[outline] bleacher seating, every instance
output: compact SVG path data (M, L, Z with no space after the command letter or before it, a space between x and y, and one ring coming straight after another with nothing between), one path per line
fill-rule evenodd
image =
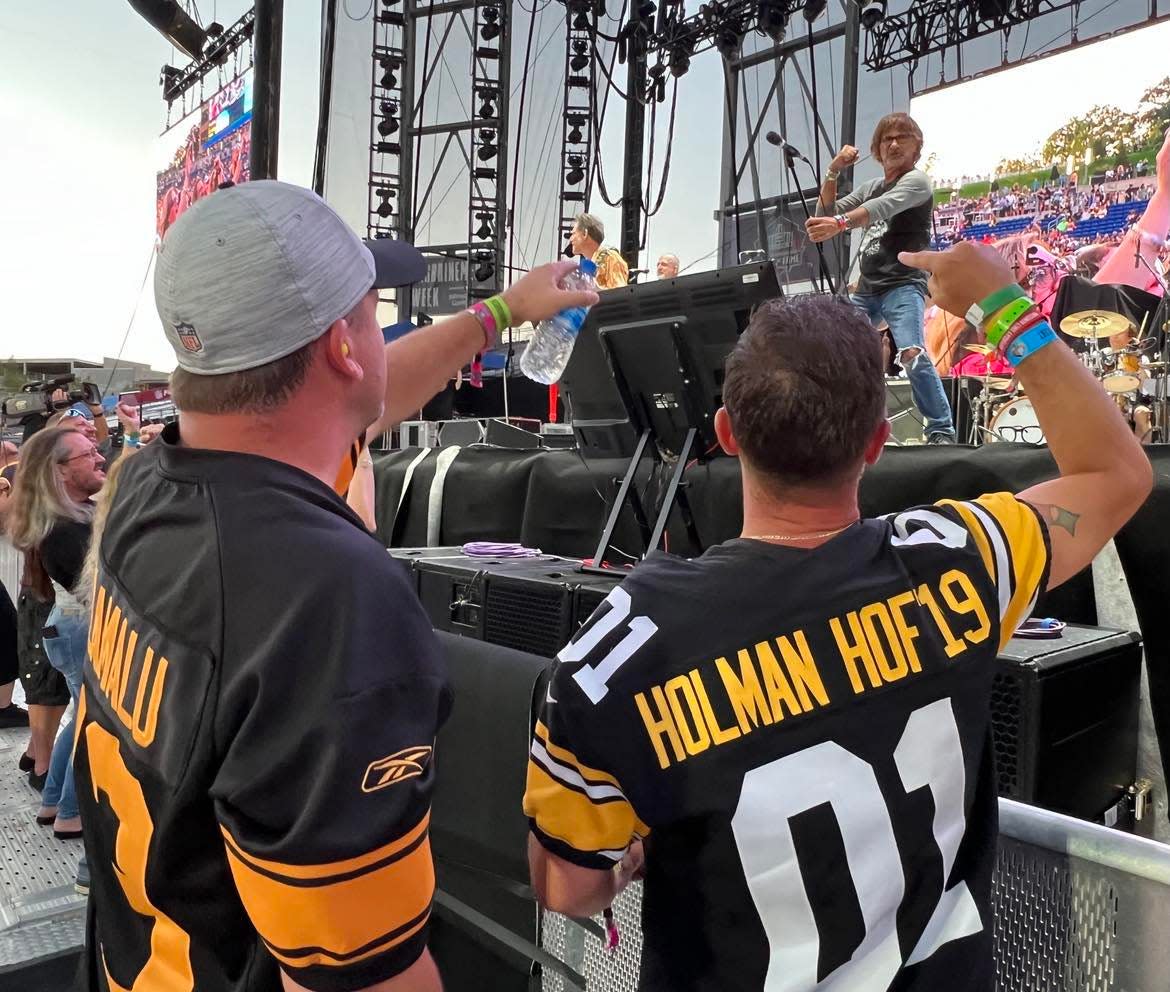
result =
M971 225L963 231L963 238L967 240L980 240L986 235L990 234L993 239L999 239L1022 232L1034 221L1034 215L1029 213L1023 215L1001 219L995 225L985 224L979 224Z
M1104 218L1096 218L1085 220L1075 219L1075 230L1071 233L1075 238L1093 240L1102 235L1106 236L1118 233L1124 229L1127 216L1135 210L1140 217L1149 200L1143 200L1113 204L1109 206L1107 214ZM1050 230L1059 221L1058 216L1045 219L1041 226L1043 230Z

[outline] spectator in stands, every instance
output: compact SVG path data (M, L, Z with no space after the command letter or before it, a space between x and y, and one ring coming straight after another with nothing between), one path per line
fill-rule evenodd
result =
M1163 144L1156 157L1156 171L1157 181L1154 193L1148 202L1141 218L1125 235L1117 249L1101 266L1094 280L1100 283L1127 285L1161 295L1161 290L1149 268L1157 264L1158 255L1170 231L1170 128L1165 134ZM1145 265L1138 265L1134 256L1139 252L1145 261Z
M629 281L628 265L620 253L612 247L603 246L605 234L604 227L599 219L592 214L582 213L577 216L570 237L570 245L574 254L594 261L597 266L596 283L600 289L609 289L627 285Z
M11 542L27 555L34 555L52 583L53 606L44 626L43 645L51 665L63 675L75 708L78 704L89 631L89 611L75 593L88 546L94 506L92 500L105 481L104 461L97 447L79 431L57 427L44 429L25 443L9 523ZM38 823L52 826L57 839L80 839L81 827L72 766L73 735L71 725L57 737L42 794L42 805L36 817Z
M989 744L990 695L999 652L1042 593L1078 574L1143 503L1153 484L1150 464L1110 398L1076 356L1050 332L1030 339L1015 371L1035 408L1061 475L1016 495L1001 492L863 520L858 507L858 479L881 454L889 432L877 342L859 315L824 297L761 305L729 357L715 432L726 453L740 458L743 480L743 534L691 560L655 554L637 566L557 657L534 729L524 809L530 820L529 860L533 885L543 906L580 918L601 912L634 876L644 874L640 989L676 992L833 988L985 992L994 986L992 886L997 834L996 774ZM903 262L929 268L931 294L948 313L959 313L1012 285L1014 275L995 250L964 243L944 253L903 254Z

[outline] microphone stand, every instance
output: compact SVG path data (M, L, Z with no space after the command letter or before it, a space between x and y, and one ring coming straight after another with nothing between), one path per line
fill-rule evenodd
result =
M784 159L792 181L793 187L797 192L806 220L811 220L812 216L800 185L794 164L794 159L798 156L790 146L785 145L783 149ZM821 279L818 285L819 290L823 293L826 282L830 293L835 296L837 291L832 278L826 259L822 242L816 242L815 246L818 256ZM815 188L819 198L819 187Z

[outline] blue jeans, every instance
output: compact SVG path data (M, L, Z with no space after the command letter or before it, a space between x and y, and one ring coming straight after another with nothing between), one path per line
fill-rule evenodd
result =
M915 404L925 420L927 434L939 433L954 434L951 412L938 372L925 349L924 328L925 303L922 290L913 284L904 284L880 294L854 294L853 300L866 314L875 326L883 320L888 324L901 363L907 371ZM917 356L907 362L901 359L901 353L912 348L920 349Z
M43 645L50 664L64 675L73 702L75 714L81 689L89 629L89 615L73 608L63 609L55 605L47 618L46 627L56 627L57 637L43 636ZM55 742L42 795L42 804L47 807L57 806L57 817L70 820L80 814L76 795L72 760L75 719L61 730Z

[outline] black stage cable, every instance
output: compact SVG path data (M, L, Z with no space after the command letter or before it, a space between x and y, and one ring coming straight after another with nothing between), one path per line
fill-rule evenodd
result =
M616 208L621 207L621 198L611 199L606 187L601 156L601 138L609 101L610 91L607 87L602 103L601 115L593 117L594 143L593 155L598 188L603 200L608 206ZM619 23L624 18L627 11L629 0L623 0L623 5L617 19ZM618 55L616 43L611 54L610 67L611 71ZM595 58L599 60L603 57L594 41L593 49ZM596 105L597 93L595 88L594 93L594 102Z
M812 21L806 19L810 68L812 114L813 118L812 135L816 173L817 180L821 180L822 174L821 140L817 129L822 123L819 111L818 89L815 50ZM798 190L799 194L803 197L803 190Z
M647 174L646 194L644 210L645 218L640 248L645 249L648 239L649 220L658 213L664 202L670 170L677 107L678 79L674 79L671 109L668 125L667 145L659 189L653 208L649 206L653 185L652 174L656 128L652 123ZM656 115L652 115L652 122Z
M134 322L140 301L157 254L158 244L157 239L152 246L151 251L140 287L133 306L130 318L128 322L117 354L109 376L103 396L110 390L128 339L129 334Z
M329 0L325 8L325 18L323 26L321 61L321 88L319 97L318 120L313 169L313 191L324 199L329 128L331 109L333 66L335 53L336 17L338 0Z

